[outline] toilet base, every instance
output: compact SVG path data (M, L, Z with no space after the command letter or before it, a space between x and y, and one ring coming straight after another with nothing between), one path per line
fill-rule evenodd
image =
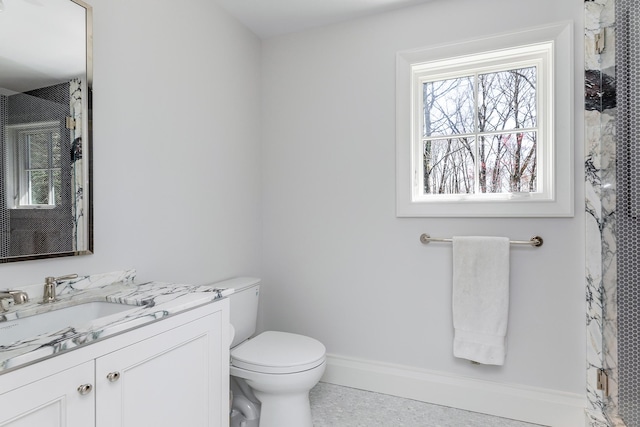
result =
M323 361L321 365L306 371L289 374L263 374L244 370L231 366L231 375L243 379L250 388L254 395L260 402L260 427L312 427L312 421L309 397L310 389L317 384L325 370L326 362Z
M258 427L260 416L260 409L261 405L257 398L243 379L230 376L230 385L232 397L230 420L230 427Z
M268 393L262 393L254 391L257 397L262 403L262 409L260 417L260 427L313 427L308 392L299 393L290 395L279 395L275 396Z
M259 427L259 419L247 420L242 414L242 413L234 409L230 415L229 427Z

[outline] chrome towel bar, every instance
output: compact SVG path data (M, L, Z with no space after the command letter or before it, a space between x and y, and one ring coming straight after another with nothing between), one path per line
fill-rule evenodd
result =
M539 247L543 245L543 241L542 237L538 236L533 236L530 240L526 241L522 240L514 240L510 241L510 244L523 245L530 245L535 247ZM420 236L420 240L423 244L427 244L431 242L451 242L454 240L450 238L435 238L430 236L429 234L424 233Z

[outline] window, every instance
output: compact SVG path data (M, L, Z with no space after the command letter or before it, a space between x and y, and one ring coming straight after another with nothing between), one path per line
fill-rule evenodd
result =
M497 70L486 70L460 75L431 77L427 74L421 81L422 96L420 109L416 109L416 122L420 122L420 134L417 138L420 158L419 167L422 187L418 195L441 195L500 194L527 192L537 193L537 141L540 133L538 116L538 64L507 64Z
M563 24L469 42L397 54L397 216L573 216L572 104L573 64L571 52L571 24Z
M10 184L7 189L7 202L9 208L37 208L54 207L61 204L61 143L60 122L43 122L20 125L7 126L7 137L8 157L7 180Z

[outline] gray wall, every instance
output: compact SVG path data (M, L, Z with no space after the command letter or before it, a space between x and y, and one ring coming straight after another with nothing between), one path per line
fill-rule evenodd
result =
M264 322L266 327L311 335L325 343L330 354L504 383L541 387L585 395L584 215L583 116L575 113L574 146L575 218L396 218L395 213L395 71L397 51L433 46L567 20L575 22L574 111L583 111L583 3L574 1L453 0L438 1L377 16L265 40L263 44L264 136L263 182L264 216ZM496 235L525 240L537 234L545 239L543 248L515 247L511 252L511 292L507 361L503 367L478 367L452 356L451 283L451 245L442 244L421 245L418 238L422 232L439 238L457 235Z

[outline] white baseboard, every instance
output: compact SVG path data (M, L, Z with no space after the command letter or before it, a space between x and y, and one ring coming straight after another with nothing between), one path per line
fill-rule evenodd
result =
M321 381L329 383L441 405L554 427L581 427L585 425L586 396L547 389L499 383L463 377L440 372L430 371L406 366L383 363L328 354L326 370Z

